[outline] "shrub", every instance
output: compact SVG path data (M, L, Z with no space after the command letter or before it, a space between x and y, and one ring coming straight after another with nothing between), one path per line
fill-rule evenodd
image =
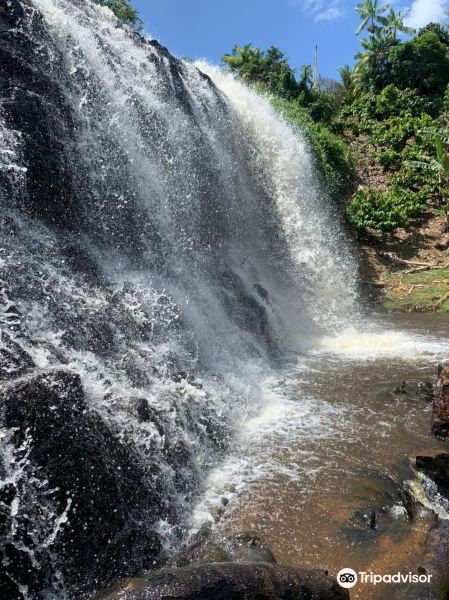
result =
M392 150L384 150L377 154L376 158L379 164L386 169L392 169L398 166L400 159L400 154Z
M424 192L415 192L403 189L398 186L394 186L385 192L377 189L372 189L368 191L358 190L347 206L346 213L350 224L360 233L364 233L369 228L381 232L389 231L406 224L408 219L418 214L424 203L425 197Z
M379 93L369 92L362 94L350 105L344 107L341 113L343 118L353 116L363 123L372 120L380 121L406 113L414 117L419 116L431 109L432 107L428 99L421 97L416 90L410 89L401 90L391 83Z
M403 150L409 140L413 140L417 136L421 130L426 128L432 125L432 119L429 115L425 114L419 117L414 117L408 113L402 113L401 115L392 117L386 121L380 124L375 124L371 129L371 136L373 144L379 147L383 146L387 148L391 148L397 151Z

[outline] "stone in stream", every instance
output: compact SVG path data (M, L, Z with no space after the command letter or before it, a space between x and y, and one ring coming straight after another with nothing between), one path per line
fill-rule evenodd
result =
M416 456L416 468L427 476L436 484L439 494L449 500L449 453L440 453L433 456Z
M438 381L436 387L433 401L432 422L432 433L437 436L449 438L449 363L439 364L438 371Z
M296 569L265 563L212 563L175 569L165 569L151 573L143 577L127 580L96 596L93 600L167 600L171 599L184 600L334 600L349 600L349 592L338 585L335 579L328 576L324 571Z
M169 567L181 567L209 563L226 562L263 563L276 564L275 558L267 543L256 533L252 531L246 531L224 536L214 536L211 523L205 523L191 539L188 545L171 559Z

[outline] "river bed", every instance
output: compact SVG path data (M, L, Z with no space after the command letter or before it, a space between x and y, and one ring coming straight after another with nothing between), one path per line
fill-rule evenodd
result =
M248 420L243 426L238 451L211 475L206 496L210 503L232 499L217 527L220 533L230 534L245 530L255 531L268 543L279 563L296 567L320 567L335 573L344 567L379 573L416 572L428 532L434 523L433 511L420 509L411 521L406 513L407 501L401 490L408 489L407 481L414 478L410 458L417 454L445 449L448 445L430 436L431 401L428 387L436 381L437 363L449 355L449 319L444 315L410 314L378 317L374 331L362 333L351 330L335 338L324 339L308 356L301 358L290 377L276 388L279 396L259 415ZM385 598L386 591L378 586L359 586L350 592L353 599ZM198 510L203 519L207 504L205 500ZM404 586L397 586L395 594L404 591Z

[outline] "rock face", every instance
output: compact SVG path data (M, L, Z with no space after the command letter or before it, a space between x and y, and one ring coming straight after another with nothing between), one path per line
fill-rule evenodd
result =
M447 542L449 538L449 521L440 521L434 529L430 533L428 544L426 551L426 558L422 566L428 574L432 574L431 583L431 587L435 594L434 598L447 598L449 583L449 546Z
M10 337L6 332L2 331L0 334L0 381L13 379L24 374L34 366L34 362L25 350Z
M20 598L18 585L25 586L36 595L47 585L48 570L59 571L64 582L79 590L79 598L83 593L120 577L150 568L161 549L153 527L159 499L129 447L121 443L98 416L87 408L79 376L63 369L31 375L3 385L0 391L0 425L13 433L10 451L23 455L51 496L55 518L47 538L48 556L40 559L28 550L30 543L26 513L34 507L25 505L20 512L20 503L26 503L16 478L10 477L0 489L0 534L2 541L2 570L0 574L0 596L3 600ZM40 527L39 519L35 518L32 525ZM62 564L57 557L65 557ZM79 586L80 572L83 576Z
M340 588L337 582L321 571L298 570L264 563L215 563L170 570L166 569L137 579L128 580L95 597L95 600L167 600L171 598L181 600L349 600L348 591Z
M437 436L449 438L449 363L446 363L439 366L438 371L438 379L433 402L432 425L432 433Z
M442 453L432 456L416 456L416 465L417 469L429 477L433 481L434 481L438 488L438 492L443 496L449 499L449 453Z

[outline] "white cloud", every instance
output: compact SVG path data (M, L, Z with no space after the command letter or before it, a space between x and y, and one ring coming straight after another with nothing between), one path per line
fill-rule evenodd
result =
M344 16L345 12L341 6L335 5L336 6L331 6L322 12L315 16L315 22L324 21L333 21L338 19Z
M345 15L345 11L342 5L342 0L290 0L291 3L298 6L301 6L305 13L313 17L315 22L324 21L333 21L340 18Z
M426 25L431 22L442 22L446 16L447 2L446 0L414 0L412 4L410 13L406 20L406 25L418 29Z

